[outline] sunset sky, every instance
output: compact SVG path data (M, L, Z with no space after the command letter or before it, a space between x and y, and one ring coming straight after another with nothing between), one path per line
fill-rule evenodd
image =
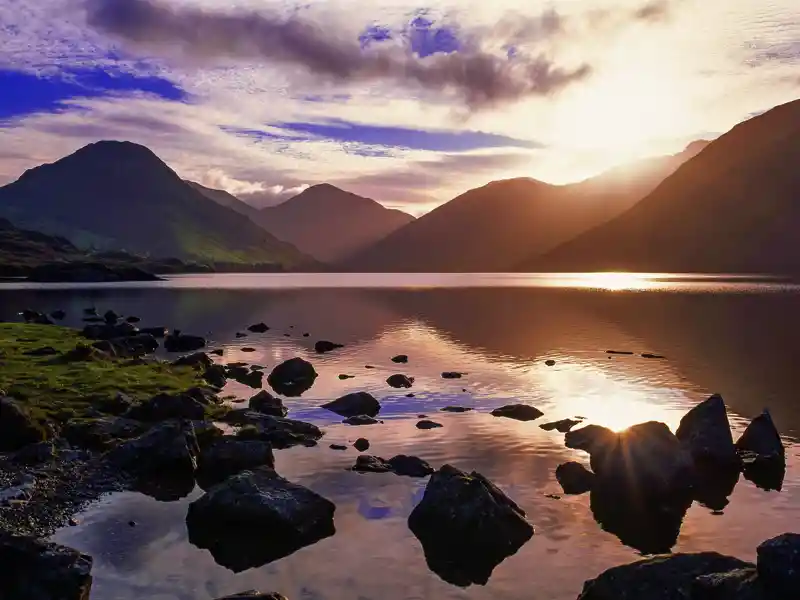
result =
M98 139L125 139L148 145L183 177L228 190L257 205L273 204L315 183L328 182L416 214L493 179L526 176L556 183L578 180L630 159L679 151L693 139L713 137L752 115L800 96L800 8L795 0L429 0L314 0L302 3L273 0L0 0L0 183L10 182L31 166L56 159Z

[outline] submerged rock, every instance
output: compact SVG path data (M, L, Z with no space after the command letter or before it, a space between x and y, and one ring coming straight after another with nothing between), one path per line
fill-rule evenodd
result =
M165 349L169 352L191 352L202 349L206 346L206 341L204 337L193 335L188 335L182 334L179 330L175 330L172 334L166 336L164 342Z
M591 490L594 482L595 475L581 464L576 462L568 462L558 466L555 471L555 475L565 494L572 495L577 495L585 493Z
M284 417L288 414L288 410L283 404L282 400L275 397L266 390L262 391L250 398L248 405L251 410L264 414L280 417Z
M0 396L0 452L15 451L29 444L34 444L45 440L48 436L47 430L34 419L29 413L17 400L7 397Z
M378 420L373 417L366 415L356 415L347 418L342 423L353 426L361 426L379 424L383 422Z
M460 413L469 412L474 410L473 408L457 406L448 406L439 410L442 412L456 413Z
M720 395L716 394L706 400L693 407L681 420L675 435L689 451L695 461L717 463L724 466L734 465L738 468L739 462L734 445L724 401Z
M512 405L507 405L493 410L491 414L496 417L504 417L522 421L530 421L540 418L544 413L532 406L523 404L516 404Z
M265 323L261 322L250 326L248 328L249 331L255 333L265 333L270 329Z
M240 473L213 487L203 496L190 505L186 519L190 543L209 550L217 563L237 573L252 568L258 567L288 555L303 547L335 534L333 518L336 509L333 503L303 486L289 482L270 469L262 468Z
M441 424L430 420L424 419L419 421L416 425L417 429L426 430L438 428L442 428L444 426Z
M557 431L561 433L568 433L572 428L581 423L581 420L567 419L563 419L558 421L542 424L539 427L544 430L549 431Z
M397 389L404 388L412 388L415 379L402 374L396 374L392 375L386 380L388 385L392 387Z
M341 397L324 405L321 407L344 417L351 417L361 415L366 415L374 418L379 412L381 408L379 401L373 396L366 392L356 392Z
M10 600L88 600L92 582L91 572L92 566L92 558L70 548L32 538L12 535L5 532L0 533L0 597Z
M422 499L409 516L408 523L411 530L422 544L428 565L436 574L449 583L463 587L473 584L485 585L496 566L519 550L533 535L533 528L526 519L524 511L488 480L477 472L469 474L449 465L445 465L431 476Z
M757 549L757 568L759 578L772 595L777 598L800 598L800 534L786 533L761 543Z
M298 357L284 362L274 368L268 378L268 383L276 393L290 397L296 397L301 395L312 387L318 375L312 364Z
M457 372L443 372L441 375L443 379L459 379L463 377L463 373Z
M408 363L409 357L406 355L397 355L391 359L392 362L398 364L403 364Z
M322 340L315 343L315 351L320 354L330 352L337 349L344 347L344 345L335 343L326 340Z

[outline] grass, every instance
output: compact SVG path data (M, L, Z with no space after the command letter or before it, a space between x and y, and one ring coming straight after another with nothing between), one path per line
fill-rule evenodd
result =
M102 358L79 362L66 362L62 355L80 344L90 343L76 330L57 326L10 323L0 323L0 390L21 402L35 420L59 424L92 416L120 392L142 402L158 393L176 393L195 387L207 385L199 372L189 367L176 367L160 362L137 364L133 361ZM48 356L30 356L25 353L49 346L60 354Z

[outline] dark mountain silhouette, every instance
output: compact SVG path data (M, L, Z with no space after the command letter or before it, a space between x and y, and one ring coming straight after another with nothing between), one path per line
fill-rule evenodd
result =
M559 247L550 253L522 264L522 270L573 271L618 270L650 272L718 272L800 274L800 123L800 100L778 107L738 125L715 141L681 167L631 210Z
M78 246L108 249L119 249L151 256L246 264L260 263L293 267L310 261L289 244L279 241L243 216L210 200L185 183L148 148L128 142L103 141L89 145L54 163L40 166L26 172L16 181L0 189L0 215L8 218L19 226L65 237Z
M401 211L388 209L371 199L347 192L329 184L319 184L311 187L279 205L262 209L257 220L259 224L278 238L290 243L309 255L321 261L330 263L342 260L374 243L413 221L413 217Z
M255 221L259 215L259 210L243 201L227 191L206 187L196 182L185 180L185 183L208 198L220 205L231 209Z
M493 182L480 188L469 191L429 213L361 252L345 263L347 270L411 272L493 272L510 270L528 257L546 252L581 233L624 212L653 189L682 163L698 152L704 143L692 145L680 154L641 161L632 165L617 168L591 179L575 184L556 186L530 179L515 179Z

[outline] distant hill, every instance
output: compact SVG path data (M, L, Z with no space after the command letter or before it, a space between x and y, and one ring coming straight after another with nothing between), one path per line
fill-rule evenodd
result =
M526 270L570 271L620 270L650 272L714 272L800 274L800 112L800 100L778 107L738 125L712 143L680 168L633 208L614 219L564 244L546 255L520 265Z
M529 257L539 255L587 230L624 212L653 189L680 164L698 151L702 143L674 156L659 157L616 169L582 182L563 186L556 186L530 179L514 179L494 182L461 195L399 230L346 261L343 266L349 270L407 272L494 272L511 270Z
M149 256L244 264L269 263L291 268L311 262L291 245L278 240L232 209L221 206L185 183L148 148L128 142L103 141L89 145L54 163L40 166L27 171L16 181L0 189L0 216L6 217L19 226L65 237L81 248L120 249Z
M231 209L255 221L259 216L260 210L246 203L227 191L206 187L196 182L185 180L183 181L191 187L213 201L220 205Z
M292 244L302 251L323 262L330 263L340 261L351 255L360 251L415 220L412 216L397 210L387 209L376 201L347 192L329 184L319 184L311 187L279 205L262 209L256 221L276 237Z

